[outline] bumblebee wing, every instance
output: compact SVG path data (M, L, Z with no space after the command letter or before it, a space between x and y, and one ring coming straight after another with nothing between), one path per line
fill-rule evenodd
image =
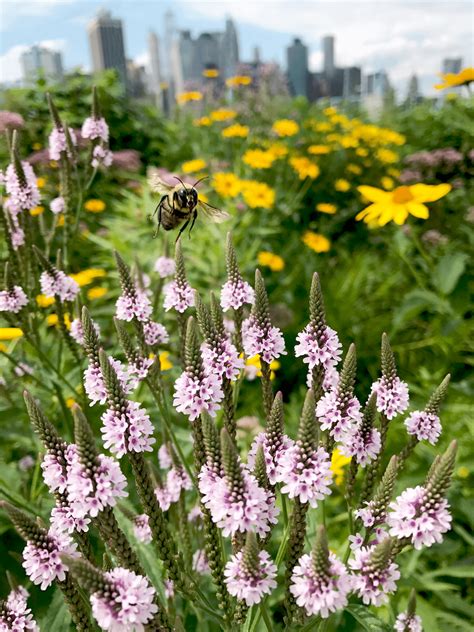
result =
M157 173L151 173L148 178L148 183L151 190L160 194L161 195L166 195L172 191L174 187L169 185L162 180Z
M198 201L198 209L211 221L216 223L220 223L227 220L231 217L228 213L222 210L212 206L207 203L202 201Z

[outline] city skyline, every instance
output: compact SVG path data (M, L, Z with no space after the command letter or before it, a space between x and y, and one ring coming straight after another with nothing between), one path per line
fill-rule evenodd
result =
M363 66L364 72L369 73L385 69L398 90L405 91L411 76L416 73L419 79L420 91L431 93L430 85L436 81L436 73L440 72L443 58L463 56L465 65L470 65L469 50L466 57L466 42L472 41L471 33L464 28L457 43L451 47L447 45L448 38L446 33L439 40L438 54L431 52L432 75L423 74L423 69L427 68L426 54L419 59L412 55L410 61L404 60L405 75L400 74L400 64L396 65L382 52L376 53L374 42L377 34L354 49L352 59L346 53L347 42L338 34L348 27L334 20L334 30L323 32L320 27L318 35L305 38L309 26L302 21L300 32L262 29L254 24L246 6L236 21L240 36L241 58L246 59L253 57L253 47L258 43L264 61L276 61L286 70L286 50L295 37L300 37L308 48L308 65L311 72L320 72L323 68L323 53L324 45L321 39L324 35L334 35L339 45L333 63L338 66ZM114 16L123 20L127 58L135 60L138 64L149 63L146 39L150 30L156 31L161 40L164 36L164 12L169 7L168 3L145 2L138 2L133 6L156 7L157 11L146 23L137 16L129 17L130 3L115 3ZM64 65L67 70L81 63L85 70L92 68L87 43L86 22L80 20L78 15L73 16L73 9L88 7L87 22L93 18L99 6L110 6L109 0L99 3L65 0L58 5L56 0L39 0L52 13L63 14L63 19L75 20L75 39L85 39L86 46L75 47L76 63L71 59L70 48L72 43L68 38L66 42L55 40L34 42L62 51L64 55ZM193 10L184 13L178 10L183 3L177 2L175 11L177 30L190 30L193 36L202 32L220 31L225 20L224 8L233 9L233 2L216 3L216 16L208 16L208 5L198 2L186 3L185 7ZM12 28L16 21L4 10L8 5L8 1L2 5L2 28L8 21ZM300 6L311 16L321 3L304 3ZM2 32L1 43L3 47L14 41L13 29L7 38ZM45 16L25 16L25 25L43 20ZM434 35L442 14L430 17ZM12 46L0 58L5 64L12 55ZM373 47L373 55L362 55L361 48ZM400 27L394 26L394 40L400 39ZM138 27L141 31L140 48L137 47L136 36ZM420 49L427 49L427 42L420 38ZM444 3L429 3L438 8L445 10ZM26 46L16 44L17 53L23 52ZM268 22L276 27L274 13ZM467 3L452 3L453 10L455 4L465 7ZM324 8L332 7L335 3L325 3ZM285 7L287 3L279 2L279 9ZM45 36L54 34L50 31L44 30ZM7 71L12 72L11 59ZM270 47L268 40L270 32L272 42ZM404 6L403 2L389 4ZM8 73L1 78L8 80ZM62 31L66 37L68 30ZM459 14L455 18L459 23ZM28 27L23 32L28 34ZM312 11L308 13L310 4Z

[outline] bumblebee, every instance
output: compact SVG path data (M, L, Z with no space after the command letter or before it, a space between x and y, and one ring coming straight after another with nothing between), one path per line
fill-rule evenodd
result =
M177 177L179 184L173 187L167 184L156 174L152 174L148 180L150 188L162 196L150 219L158 213L158 225L154 236L155 238L161 225L167 231L182 225L177 236L177 240L190 223L189 235L194 226L199 211L212 222L219 223L229 218L229 214L200 200L195 187L205 178L201 178L193 186L187 186Z

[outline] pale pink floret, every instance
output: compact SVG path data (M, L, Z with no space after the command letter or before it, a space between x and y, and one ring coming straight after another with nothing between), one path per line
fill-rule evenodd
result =
M409 401L408 385L397 377L391 379L383 376L372 385L371 393L376 392L377 410L382 413L390 420L402 413L407 409Z
M192 567L197 573L202 574L210 574L210 569L206 553L204 549L197 549L193 555L192 563Z
M201 350L203 363L209 373L215 373L220 376L224 376L231 381L235 381L240 376L240 372L244 365L243 358L240 358L236 348L229 340L224 339L217 345L213 347L206 343L201 344Z
M321 335L317 335L314 331L312 325L308 324L303 331L298 334L297 339L298 344L295 347L295 357L303 356L303 362L308 364L311 371L315 366L321 365L326 368L335 366L339 363L342 352L342 346L340 342L336 331L327 326Z
M406 490L393 502L389 506L391 510L388 515L387 522L390 528L390 535L400 538L410 538L414 548L420 550L423 546L430 547L435 543L440 543L443 538L442 534L446 533L451 527L452 518L448 510L450 506L445 498L439 501L430 501L425 488L420 486Z
M113 164L113 153L108 149L99 145L98 145L93 148L92 155L91 165L95 170L102 166L108 168Z
M13 288L1 291L0 292L0 312L6 312L17 313L28 303L28 299L23 289L16 284Z
M128 631L143 632L145 624L150 621L158 610L158 606L154 603L155 591L146 578L126 569L118 567L104 574L110 585L104 595L101 591L93 593L90 597L93 615L102 630L113 632L124 632Z
M407 429L408 434L413 435L419 440L417 441L425 440L434 445L437 441L441 433L442 429L439 416L434 413L426 411L413 411L404 422Z
M78 344L82 346L84 342L83 326L80 318L74 318L71 323L69 332L71 336ZM96 333L100 336L100 327L96 322L92 321L93 326Z
M167 445L168 444L164 443L160 447L158 451L158 456L160 468L167 469L171 467L173 462Z
M143 327L145 339L146 344L153 346L159 344L166 344L169 340L169 335L166 329L162 324L152 321L144 322Z
M305 554L298 560L298 564L294 567L291 579L290 591L295 598L297 605L304 609L308 616L318 615L325 619L332 613L346 606L352 586L351 578L344 564L336 558L334 554L330 553L328 574L320 575L315 572L311 555Z
M103 405L107 400L107 392L100 367L93 362L90 362L88 367L84 370L84 387L90 401L91 407L98 402ZM121 361L115 359L109 356L109 362L113 367L124 393L128 394L133 391L137 384L135 376L122 365Z
M388 602L389 594L396 592L396 583L400 577L399 569L397 564L390 562L387 567L382 570L374 570L373 566L370 560L372 549L368 547L363 547L354 550L354 558L349 561L349 566L358 573L353 575L353 586L354 590L366 605L371 604L375 606L379 606Z
M46 297L51 298L58 296L61 301L73 301L79 292L79 286L75 280L71 277L66 275L63 271L57 270L54 274L44 271L40 277L40 283L42 292Z
M192 376L184 371L176 381L173 404L177 411L187 415L190 421L194 421L202 412L206 412L213 417L215 416L223 397L220 378L215 373L204 374L202 378Z
M339 452L345 456L354 456L358 464L363 467L372 462L378 455L381 449L381 436L379 430L374 428L370 429L368 433L362 433L360 428L342 437L342 442L339 448Z
M266 473L271 484L274 485L278 482L278 470L281 458L288 448L290 448L294 443L288 436L283 435L276 445L272 443L265 432L260 432L255 438L248 453L247 460L247 464L249 471L253 471L255 466L255 462L257 451L260 445L262 446L265 460L266 469Z
M331 493L330 485L333 477L330 458L326 451L321 447L313 451L309 457L305 457L299 445L295 443L284 451L279 461L275 480L284 484L281 488L283 494L288 494L289 498L297 498L303 503L309 502L310 506L315 508L320 500Z
M133 529L135 537L141 542L146 544L152 542L152 533L149 524L149 517L145 514L139 514L134 519Z
M68 151L66 138L64 130L56 127L54 127L49 136L49 156L50 160L60 161L61 155L66 153L71 158L70 152ZM69 128L69 133L71 141L73 145L77 144L76 136L73 130Z
M398 615L395 622L394 627L394 632L423 632L422 621L418 615L415 614L409 615L405 612Z
M264 328L260 326L255 317L252 315L244 321L242 327L242 338L245 355L248 357L252 357L258 354L263 361L270 363L278 358L283 354L286 354L284 339L281 330L276 327L272 327Z
M23 567L26 573L33 583L40 586L41 590L44 590L50 586L54 580L64 581L66 577L67 566L61 559L61 554L66 554L70 556L77 557L76 545L66 533L54 532L50 530L45 541L38 545L34 544L32 541L28 541L23 551Z
M275 579L277 572L277 568L266 551L259 551L259 567L248 570L243 558L243 552L239 551L228 561L224 569L225 581L229 593L234 596L240 601L245 601L248 607L260 602L265 594L270 594L277 585Z
M56 215L64 212L65 208L65 202L64 198L60 196L53 199L50 203L50 209L52 213Z
M101 431L105 447L119 458L128 452L137 452L152 451L152 446L156 440L153 437L153 426L148 415L140 406L138 402L132 401L127 401L126 409L123 413L110 408L101 416L102 424Z
M26 182L22 184L16 173L13 164L9 164L5 173L5 183L6 191L9 196L8 200L8 204L5 205L12 216L17 216L22 210L30 210L39 205L41 198L37 183L36 176L32 167L28 162L22 161L21 163L25 177Z
M194 306L194 289L187 283L181 283L175 279L164 286L164 304L165 312L174 309L181 313L185 312L188 307Z
M354 435L362 420L362 416L360 403L356 397L342 398L337 391L328 391L318 402L316 408L316 414L322 430L329 430L330 435L337 441L343 441L346 435Z
M17 632L41 632L32 615L31 610L27 604L27 598L29 594L23 587L19 586L18 588L12 590L9 594L0 611L0 632L6 632L10 631Z
M224 312L228 311L230 309L238 309L246 305L254 305L255 293L250 284L241 279L235 282L233 281L227 281L223 286L221 290L221 305Z
M175 267L175 262L173 258L168 257L164 256L160 256L156 261L154 265L154 269L158 274L162 278L166 278L166 277L174 275L176 266Z
M92 140L99 139L106 143L108 142L109 134L109 129L107 124L104 118L100 117L100 118L89 117L84 120L81 130L81 135L83 138Z
M134 318L141 322L145 322L149 320L152 312L152 307L150 301L144 292L138 292L134 295L124 293L116 300L116 318L120 320L130 321Z
M73 462L77 454L77 446L73 444L66 445L65 442L62 447L62 455L59 456L51 451L47 451L42 461L41 466L43 473L43 478L51 493L57 492L62 493L66 491L67 483L67 469ZM59 449L55 452L60 453Z

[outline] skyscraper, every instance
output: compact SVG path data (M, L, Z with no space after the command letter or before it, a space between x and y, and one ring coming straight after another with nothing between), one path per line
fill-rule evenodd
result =
M41 46L34 45L21 54L21 59L24 81L29 82L36 80L42 74L47 80L54 81L60 81L63 76L63 69L61 53Z
M335 69L335 64L334 47L335 39L333 35L329 35L322 38L323 58L323 70L327 77L331 77L334 73Z
M161 105L161 86L162 78L160 62L159 45L159 39L155 32L150 31L148 37L148 49L150 61L150 71L151 83L150 88L153 95L155 95L156 104Z
M95 72L111 68L116 69L122 82L126 86L126 62L122 23L120 19L112 18L111 13L105 10L101 10L96 17L89 23L88 28L89 39L92 57L92 65Z
M287 49L287 61L288 77L291 93L295 96L308 96L308 49L299 38L295 38L292 44Z
M235 75L237 66L239 62L239 50L237 30L233 21L231 18L227 18L225 30L222 42L222 49L221 53L223 61L222 67L222 71L224 78L227 78Z

